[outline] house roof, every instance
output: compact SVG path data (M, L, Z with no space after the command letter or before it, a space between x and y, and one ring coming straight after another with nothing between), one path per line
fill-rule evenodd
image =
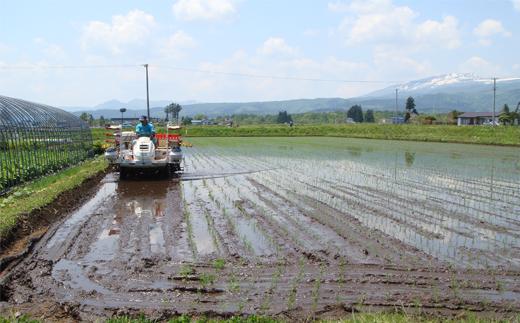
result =
M467 118L484 117L493 117L493 113L491 112L466 112L459 116L461 118ZM496 113L495 116L498 116L498 113Z

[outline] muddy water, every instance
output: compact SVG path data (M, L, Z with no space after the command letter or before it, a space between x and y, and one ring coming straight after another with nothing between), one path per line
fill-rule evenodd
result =
M186 150L185 172L181 178L169 180L149 179L119 181L117 173L108 174L93 197L50 230L21 264L4 277L2 296L9 306L54 318L58 315L91 321L99 317L144 311L161 318L176 313L210 313L214 314L251 313L283 314L285 318L300 319L315 315L341 315L352 311L352 307L369 305L375 308L412 307L418 302L435 311L476 310L504 314L520 310L520 202L519 154L516 149L453 145L439 145L325 138L226 138L192 140L195 146Z

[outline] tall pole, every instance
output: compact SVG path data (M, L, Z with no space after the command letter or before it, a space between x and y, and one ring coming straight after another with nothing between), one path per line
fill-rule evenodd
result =
M493 80L493 110L492 125L495 126L495 120L496 110L495 112L496 106L496 77L494 77Z
M146 73L146 86L147 104L147 117L150 123L150 115L149 98L149 88L148 71L148 64L144 64L143 66L145 67Z
M126 108L120 108L121 116L121 132L123 128L124 119L123 115L125 111L126 113Z
M398 124L397 123L398 107L398 90L396 87L395 91L396 95L395 93L395 112L394 123Z

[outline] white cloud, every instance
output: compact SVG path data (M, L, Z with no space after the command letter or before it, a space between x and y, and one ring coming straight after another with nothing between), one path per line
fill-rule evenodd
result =
M420 42L431 45L436 44L450 49L459 47L461 43L458 28L458 20L452 16L447 16L440 22L432 20L428 20L420 24L415 31L417 40Z
M133 10L125 15L116 15L112 17L111 23L107 23L99 21L91 21L84 27L81 42L83 50L99 46L108 49L114 54L119 54L123 52L125 47L131 45L141 44L157 25L154 17L140 10Z
M383 0L361 1L357 0L348 3L340 2L329 3L329 9L338 12L345 12L346 15L338 28L339 34L345 38L347 45L353 46L371 42L380 44L393 44L399 47L407 46L411 51L434 47L438 47L451 49L459 47L461 43L457 17L447 16L440 21L433 20L417 21L419 14L407 6L396 6L389 0Z
M343 32L347 34L347 42L353 44L376 40L388 40L400 37L407 33L412 22L416 14L408 7L394 7L385 13L378 10L374 12L369 12L363 11L353 18L348 16L344 19L339 28Z
M259 52L264 55L273 55L277 54L288 55L293 55L297 53L296 49L288 45L283 38L275 37L270 37L265 41L259 49Z
M487 46L491 44L491 38L495 36L510 37L512 34L504 28L501 22L497 20L491 19L486 19L479 24L474 30L474 34L480 38L478 42L482 45Z
M198 20L205 20L214 21L227 19L233 16L236 12L235 3L231 0L177 0L174 4L172 8L175 15L178 19L189 21Z
M189 35L185 31L179 30L169 37L165 43L164 47L162 48L162 52L164 56L174 58L181 58L185 56L187 50L197 47L196 41Z
M487 61L481 57L477 56L473 56L464 62L459 66L459 71L465 73L470 73L484 77L491 77L500 74L501 70L500 66Z
M511 0L511 1L513 4L514 8L518 11L520 11L520 0Z

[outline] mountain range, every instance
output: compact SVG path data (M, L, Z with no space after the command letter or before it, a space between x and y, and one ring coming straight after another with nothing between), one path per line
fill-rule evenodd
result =
M200 103L193 101L179 102L183 108L180 115L191 116L198 114L206 114L209 118L221 115L244 114L275 114L285 109L290 114L309 112L320 112L344 110L355 104L361 105L363 109L386 110L394 111L396 107L396 88L398 93L398 110L404 110L406 99L411 95L415 100L417 109L420 113L447 112L452 110L465 111L491 111L493 104L493 80L489 78L483 78L470 74L463 74L451 73L417 80L384 88L359 97L349 98L329 98L301 99L278 101L232 103ZM84 112L92 114L96 118L103 116L107 118L120 117L119 108L123 107L127 108L126 117L136 117L146 113L146 101L142 99L135 99L126 103L115 100L111 100L91 108L71 107L63 108L78 115ZM506 102L513 110L520 101L520 78L496 79L496 106L498 112ZM151 100L150 104L152 116L164 116L164 107L173 101L170 100Z

